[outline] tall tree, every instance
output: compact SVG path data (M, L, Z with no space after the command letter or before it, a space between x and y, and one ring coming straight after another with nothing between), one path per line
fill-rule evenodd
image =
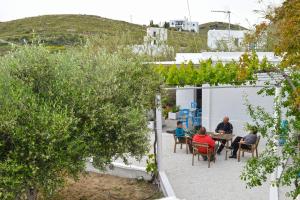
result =
M149 148L149 135L148 135L146 114L154 105L155 94L160 85L159 78L148 65L143 64L137 59L130 58L116 53L108 54L104 51L84 47L77 50L72 50L59 53L50 53L46 48L38 46L26 46L0 59L0 157L0 199L24 199L35 200L38 195L51 196L63 183L66 176L77 178L78 174L84 171L86 158L92 156L97 167L102 168L116 158L126 159L129 155L138 158L146 154Z

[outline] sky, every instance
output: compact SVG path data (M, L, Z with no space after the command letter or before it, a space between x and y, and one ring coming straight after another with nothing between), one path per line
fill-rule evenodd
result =
M114 19L121 20L138 24L144 24L148 25L151 19L156 23L157 23L174 19L182 19L189 16L187 1L189 1L191 17L192 21L197 21L200 23L204 23L214 21L223 21L228 22L228 17L222 13L213 13L212 10L229 10L232 12L231 17L231 22L235 24L239 24L248 28L261 21L263 15L253 12L253 10L263 10L270 3L279 5L283 0L265 0L263 4L258 3L258 0L0 0L0 21L7 21L27 17L49 14L89 14Z

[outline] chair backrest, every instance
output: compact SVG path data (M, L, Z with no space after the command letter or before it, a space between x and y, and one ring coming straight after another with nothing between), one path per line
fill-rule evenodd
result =
M197 109L195 113L196 118L197 117L201 117L202 111L202 109Z
M197 102L193 101L192 103L191 101L191 108L193 109L197 108Z
M201 124L201 117L193 117L192 120L194 126L200 126Z
M177 134L173 134L174 139L175 143L184 143L186 142L181 142L176 135Z
M189 111L190 113L189 109L183 109L179 110L179 117L188 117L189 115Z
M197 152L199 147L206 148L207 149L207 153L209 153L210 152L209 147L210 146L206 143L204 143L192 142L193 151L196 150Z

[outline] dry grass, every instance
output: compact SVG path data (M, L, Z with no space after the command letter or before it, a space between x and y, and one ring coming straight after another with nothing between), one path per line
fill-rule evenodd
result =
M156 186L143 181L138 181L134 179L121 178L119 177L109 175L90 173L86 176L82 176L78 182L73 181L69 180L67 186L56 195L52 200L141 200L156 199L161 197L162 195L158 190Z

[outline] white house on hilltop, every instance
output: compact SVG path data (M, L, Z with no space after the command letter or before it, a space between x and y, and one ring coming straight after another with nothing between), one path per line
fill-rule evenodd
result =
M167 40L167 29L163 28L154 27L151 27L147 28L147 34L144 38L144 42L151 45L158 45L166 42Z
M144 44L138 45L134 45L132 49L134 53L141 54L146 54L152 56L166 55L173 52L173 48L169 47L167 44L167 40L168 36L167 29L163 28L153 27L148 27L146 33L147 31L147 34L144 38Z
M231 50L237 50L242 48L242 46L246 31L244 30L230 30L230 33L229 30L209 30L207 34L207 44L210 49L215 50L223 50L221 49L227 48Z
M199 23L194 21L188 21L188 19L186 18L183 20L170 20L170 22L169 23L171 28L175 28L180 31L184 30L185 31L195 32L199 32Z

